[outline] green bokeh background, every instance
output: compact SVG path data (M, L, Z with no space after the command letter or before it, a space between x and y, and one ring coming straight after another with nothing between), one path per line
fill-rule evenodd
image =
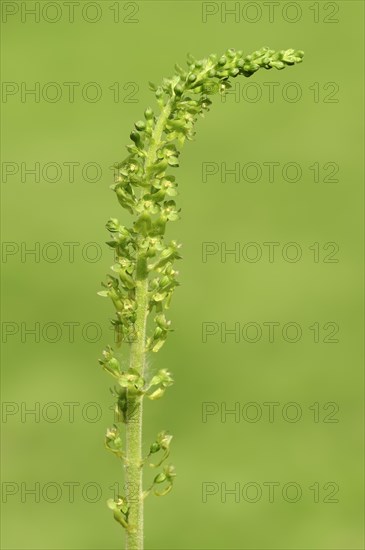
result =
M363 549L362 530L362 410L362 321L363 98L363 2L337 2L339 23L323 23L332 10L319 1L319 23L313 22L312 2L297 2L303 13L298 23L285 22L279 5L274 22L269 22L266 8L258 22L221 20L221 12L202 23L202 2L178 1L138 1L137 23L114 23L109 1L103 1L101 20L93 25L81 20L79 9L72 24L64 17L57 23L21 21L18 14L2 24L2 53L3 81L21 83L99 82L103 92L99 102L88 103L76 92L75 102L21 101L18 93L3 103L2 163L97 162L104 172L96 183L86 182L77 168L74 182L69 182L66 168L58 182L36 181L30 176L22 183L19 173L2 183L2 239L9 244L59 243L63 252L59 262L34 261L34 257L3 256L2 321L18 323L99 323L103 335L94 343L86 342L78 326L71 344L65 327L58 343L12 335L2 347L2 400L29 407L55 402L63 409L60 421L53 423L15 414L2 421L2 481L18 483L19 492L2 504L2 548L7 549L115 549L123 547L124 534L105 505L112 483L123 482L119 463L103 449L103 434L112 421L109 380L96 363L103 347L112 340L108 325L112 306L95 295L113 260L104 243L107 237L104 224L111 215L129 224L108 187L114 178L108 167L124 157L129 131L153 99L147 83L170 75L176 62L183 63L188 50L199 58L232 47L249 52L266 45L276 49L292 47L305 50L305 63L282 71L261 71L248 81L260 84L264 97L256 102L215 97L211 113L197 124L196 142L185 145L178 174L182 220L169 228L169 236L183 243L183 259L179 266L181 286L175 294L170 314L175 331L159 354L150 359L151 368L170 368L176 381L163 400L145 405L145 448L159 431L166 428L174 434L172 460L179 474L173 491L167 498L147 498L145 513L146 549ZM202 183L202 162L241 162L299 162L304 176L294 184L279 176L270 184L264 174L259 182L220 182L219 174ZM220 341L219 334L202 343L202 322L228 323L299 322L304 336L294 345L280 338L270 344L265 336L258 343ZM269 263L266 252L258 263L221 261L217 255L202 263L202 241L219 243L298 242L304 254L297 264L283 261L280 246L275 262ZM251 402L262 404L263 416L258 422L236 421L230 415L223 424L218 413L202 423L202 402L226 403L227 408ZM225 504L219 493L202 502L202 483L233 484L259 483L265 492L256 504L228 496ZM78 482L73 503L68 502L66 486L59 502L52 503L29 496L22 503L20 484L36 484ZM338 183L314 183L310 165L335 161L339 166ZM307 328L314 323L337 322L339 343L313 342L313 333ZM336 242L339 246L338 263L313 262L312 243ZM281 487L288 481L300 484L304 496L295 504L281 498ZM282 419L281 410L288 401L301 405L303 418L293 424ZM282 100L282 85L294 81L302 87L302 98L295 103ZM85 502L80 487L89 482L99 483L103 493L96 503ZM103 256L95 263L84 260L80 252L84 243L99 243ZM99 403L103 416L96 422L84 421L80 409L89 402ZM323 423L324 403L338 403L337 423ZM329 481L339 485L338 503L323 503ZM327 82L339 84L338 102L324 103ZM269 504L263 483L276 481L281 484L274 502ZM130 81L140 86L133 104L122 100L129 90L122 87ZM270 423L263 402L280 402L274 422ZM274 101L270 104L264 82L280 82ZM65 242L78 242L74 262L69 262ZM70 423L65 402L78 402L74 422ZM115 103L109 85L120 82L121 100ZM315 423L310 405L320 403L322 421ZM317 481L321 488L319 504L314 502L310 487ZM315 102L310 87L319 82L320 100ZM120 2L121 18L134 9Z

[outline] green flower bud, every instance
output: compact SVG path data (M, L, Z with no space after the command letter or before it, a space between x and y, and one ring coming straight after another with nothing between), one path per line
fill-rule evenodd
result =
M169 284L170 282L169 276L165 275L161 278L160 283L161 288L163 288Z
M218 76L222 79L226 79L229 75L229 71L227 70L222 70L217 72L217 76Z
M157 440L161 447L162 448L166 451L169 447L173 436L164 431L159 433L158 436Z
M174 90L176 96L181 96L184 90L183 86L182 85L178 83L175 87Z
M119 275L121 280L127 289L133 289L135 286L135 282L133 278L123 269L120 269L119 271Z
M279 70L284 69L285 67L285 63L281 61L271 61L270 64L270 66L275 68Z
M117 373L121 372L120 371L120 366L119 362L116 358L112 357L108 362L108 368L109 366L111 370Z
M135 123L135 126L137 130L142 131L146 128L146 123L144 121L140 120Z
M220 66L222 66L226 64L227 60L225 56L223 56L219 59L218 64Z
M190 82L194 82L196 80L197 76L194 74L190 74L188 78L189 83Z
M168 164L171 166L175 167L179 166L179 162L177 157L173 156L169 156L168 160Z
M155 443L151 444L150 449L150 454L152 454L158 452L161 448L160 444L157 442L153 442Z
M159 313L154 319L158 327L162 328L160 329L168 330L169 327L171 323L171 321L167 321L164 314L163 313Z
M249 73L252 73L258 70L259 69L259 65L254 63L245 63L243 67L243 70Z
M162 388L157 388L153 393L148 395L148 398L151 400L156 400L160 398L164 395L165 390Z
M157 339L162 335L164 331L159 327L157 327L154 332L154 338Z
M267 47L262 47L262 48L254 53L255 58L256 57L260 57L265 54L269 51L269 48ZM281 49L280 54L283 54L284 52L284 50L282 50Z
M147 108L146 109L144 113L145 118L148 120L154 119L153 118L153 112L151 108L149 107Z
M141 145L141 137L139 133L137 131L133 130L130 135L131 140L135 143L137 147Z
M162 472L161 471L154 479L154 483L158 484L159 483L163 483L166 479L166 474Z
M117 232L119 227L119 223L118 219L114 218L110 218L107 223L106 226L107 230L108 230L111 232Z
M152 297L155 302L159 302L163 300L166 296L166 293L160 293L158 292L154 294L153 297Z
M172 464L170 464L164 468L164 473L165 473L167 478L170 480L174 477L176 477L175 468Z
M106 439L111 440L109 441L114 441L117 436L118 432L117 428L115 427L111 428L108 428L106 432Z
M105 360L108 361L113 357L113 350L109 347L111 346L107 346L103 351L102 354Z

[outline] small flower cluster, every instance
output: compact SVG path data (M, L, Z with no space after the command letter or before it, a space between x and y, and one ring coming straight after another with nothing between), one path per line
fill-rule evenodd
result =
M133 422L133 410L127 414L127 399L133 396L145 396L152 400L159 399L173 382L170 372L165 369L159 370L148 382L136 371L130 368L124 372L111 347L107 347L103 352L103 358L99 360L104 370L112 376L117 384L112 391L113 396L117 398L115 406L115 424L106 430L104 443L107 450L111 452L127 465L128 461L119 427L117 423L121 422L125 423ZM165 431L159 433L155 441L151 444L149 453L141 465L141 468L151 455L163 452L158 463L149 463L150 467L157 468L161 466L169 456L172 436ZM174 466L170 464L163 467L162 471L154 477L152 484L149 489L143 492L143 498L147 497L156 485L164 484L163 489L154 491L155 496L164 496L171 491L175 474ZM132 529L128 518L130 507L125 495L118 495L117 499L108 499L108 507L113 510L114 518L127 530Z
M222 56L210 55L207 59L197 60L189 54L187 70L175 65L175 75L158 86L150 83L150 88L154 91L160 112L157 116L150 107L144 111L144 120L137 121L130 135L132 143L127 146L128 155L125 160L114 165L115 173L115 182L112 187L120 204L136 218L131 230L119 224L118 219L110 219L106 226L112 237L108 244L115 251L116 263L112 268L119 278L109 276L101 295L110 297L116 309L116 318L113 322L117 336L117 342L131 342L136 337L134 325L137 305L135 301L135 284L137 257L143 254L150 262L148 268L151 275L149 311L156 310L156 328L147 345L148 350L157 352L165 342L170 326L163 312L169 306L173 292L178 284L176 277L178 273L173 268L174 261L180 258L179 246L175 241L165 244L164 237L167 222L179 220L179 210L176 205L177 185L175 177L166 172L179 166L180 150L186 139L191 141L194 136L194 125L199 115L204 115L211 104L210 95L222 91L230 86L229 79L242 75L248 78L259 69L282 69L286 66L301 62L304 52L291 49L276 52L268 48L263 48L249 55L244 56L242 51L230 49Z
M155 400L162 397L167 387L171 386L173 382L170 372L164 368L160 370L148 381L136 370L129 367L126 371L122 370L120 363L114 354L112 348L108 346L103 352L103 358L98 361L105 371L109 373L114 378L118 385L116 386L114 395L118 397L117 402L117 408L116 413L119 421L128 422L125 416L126 408L127 391L129 396L146 396L151 400Z

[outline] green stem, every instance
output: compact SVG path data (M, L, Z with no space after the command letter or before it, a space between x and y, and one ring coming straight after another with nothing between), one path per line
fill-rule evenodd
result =
M129 526L126 537L126 550L143 550L143 517L142 434L143 412L143 396L131 395L129 390L127 394L126 449L127 453L126 460L126 490L129 507L129 516L128 520ZM143 378L145 367L146 323L148 311L148 277L147 260L145 256L138 255L136 270L136 283L135 298L137 305L135 328L137 337L131 346L130 368L136 370ZM155 162L157 149L160 145L163 130L172 108L172 101L169 101L162 110L154 128L145 164L145 169Z
M166 104L162 109L155 126L151 138L151 142L147 153L145 165L145 170L155 162L156 158L156 154L157 150L160 145L162 134L167 121L171 113L175 98L176 97L172 97Z
M142 482L142 426L143 396L132 393L128 390L127 395L126 448L127 452L126 463L126 491L129 508L128 528L126 538L126 550L143 550L143 500L142 495L143 491ZM137 261L136 284L136 297L137 307L135 329L136 327L136 341L131 344L130 367L136 370L143 378L145 363L146 323L148 308L148 281L147 262L145 256L139 256Z

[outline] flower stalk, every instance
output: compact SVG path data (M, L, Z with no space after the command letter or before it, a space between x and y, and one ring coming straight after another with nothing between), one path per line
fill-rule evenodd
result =
M210 95L222 93L231 86L230 79L239 76L249 77L261 68L279 70L302 61L303 52L294 50L278 51L262 48L249 56L230 48L223 56L210 55L207 59L198 60L189 55L187 69L175 65L175 75L158 86L150 83L150 88L155 94L159 111L156 115L150 107L144 111L144 120L137 121L130 135L131 143L127 145L128 155L123 161L114 165L115 181L112 187L121 206L133 216L133 225L129 229L113 217L106 223L111 239L106 243L114 250L115 262L100 295L111 299L115 310L115 318L111 321L115 331L115 347L105 347L100 364L114 379L112 393L115 398L115 423L105 434L105 447L123 462L125 474L124 492L107 501L115 519L126 531L126 550L143 550L143 501L149 495L164 496L171 491L175 476L174 466L165 462L169 456L172 436L164 431L159 433L144 458L142 452L142 418L144 398L159 399L173 382L170 372L165 369L153 373L147 368L146 359L149 352L155 353L160 350L172 330L165 314L169 307L174 290L179 285L174 264L180 257L180 245L174 240L166 243L164 238L167 222L179 220L179 211L174 199L178 195L176 178L169 172L179 166L180 151L186 140L193 140L195 122L209 110L211 104ZM147 466L156 470L146 490L142 485L142 470ZM129 365L118 350L123 343L129 347ZM147 317L153 313L154 328L147 335ZM124 437L119 431L125 423Z

